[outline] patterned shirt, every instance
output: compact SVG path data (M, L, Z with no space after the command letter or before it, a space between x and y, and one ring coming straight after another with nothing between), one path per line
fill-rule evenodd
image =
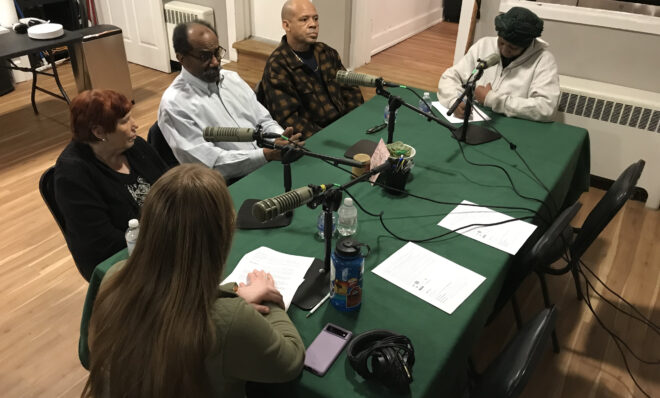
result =
M268 59L259 89L259 101L266 106L274 119L284 126L292 126L295 133L302 132L306 137L315 133L360 105L364 102L360 89L355 86L341 86L334 80L338 70L345 70L337 51L323 43L317 42L311 47L318 64L318 71L313 70L295 55L284 36L281 42ZM320 72L320 78L316 76Z

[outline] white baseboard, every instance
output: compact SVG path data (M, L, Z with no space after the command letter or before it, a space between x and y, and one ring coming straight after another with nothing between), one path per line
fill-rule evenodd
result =
M412 18L375 35L372 38L372 49L371 54L372 56L426 29L442 21L443 7L438 7L425 14Z

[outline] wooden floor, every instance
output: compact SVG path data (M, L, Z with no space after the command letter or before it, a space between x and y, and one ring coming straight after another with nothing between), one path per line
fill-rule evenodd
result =
M0 97L0 265L0 397L78 397L87 374L77 360L77 344L81 311L87 285L76 270L61 233L40 197L37 187L41 173L53 163L70 138L68 127L68 110L64 102L39 93L37 98L40 114L34 116L29 101L29 83L20 83L15 92ZM572 280L565 276L550 279L551 294L560 311L557 331L563 351L557 356L548 351L524 393L523 397L619 397L642 396L635 388L611 339L607 337L583 304L575 300ZM629 202L587 253L585 260L605 282L632 302L647 316L660 323L659 291L660 245L660 212L647 210L638 202ZM452 63L456 24L442 23L374 57L371 63L358 71L376 74L388 80L433 91L441 72ZM139 134L145 138L149 126L154 122L161 94L174 77L132 64L130 70L135 93L134 113L140 126ZM660 359L660 337L650 329L613 312L594 298L596 309L632 348L648 359ZM484 330L483 337L474 354L478 366L484 366L515 328L507 307L498 320ZM660 368L629 359L633 371L644 388L653 396L660 396ZM542 307L537 282L530 278L518 295L527 318ZM574 222L578 226L604 192L594 189L582 196L583 208ZM70 66L60 67L66 92L74 94L76 90ZM366 97L373 95L373 91L365 90Z

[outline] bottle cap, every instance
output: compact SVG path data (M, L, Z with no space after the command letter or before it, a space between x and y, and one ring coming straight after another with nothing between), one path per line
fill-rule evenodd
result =
M349 197L348 197L344 199L344 205L349 207L353 206L353 199Z
M337 254L348 257L355 257L361 255L360 248L360 243L354 239L350 237L345 237L338 240L337 244L335 249Z
M139 221L136 219L130 219L128 223L129 228L135 228L139 227Z

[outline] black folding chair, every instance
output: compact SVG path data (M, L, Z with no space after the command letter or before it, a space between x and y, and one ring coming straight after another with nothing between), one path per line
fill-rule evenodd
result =
M469 398L514 398L519 396L528 382L533 372L541 358L550 336L555 327L556 315L556 308L552 306L541 311L531 321L524 325L516 335L507 345L503 351L490 363L485 371L479 375L472 365L470 371L470 379Z
M584 299L579 277L579 269L581 257L623 206L630 197L645 165L645 160L639 160L624 170L589 214L580 228L570 229L562 233L564 240L569 240L568 244L569 252L567 264L560 268L551 267L553 263L561 258L563 253L555 252L553 256L548 256L543 263L537 263L535 267L537 271L552 275L561 275L570 271L573 276L578 300Z
M66 228L64 218L58 207L55 199L54 184L54 178L55 166L51 166L41 175L39 182L39 189L41 196L55 220L63 235L65 235Z
M178 161L175 157L172 150L167 142L164 137L158 125L158 122L155 122L150 128L148 132L147 141L157 152L161 158L166 164L169 168L179 165Z

